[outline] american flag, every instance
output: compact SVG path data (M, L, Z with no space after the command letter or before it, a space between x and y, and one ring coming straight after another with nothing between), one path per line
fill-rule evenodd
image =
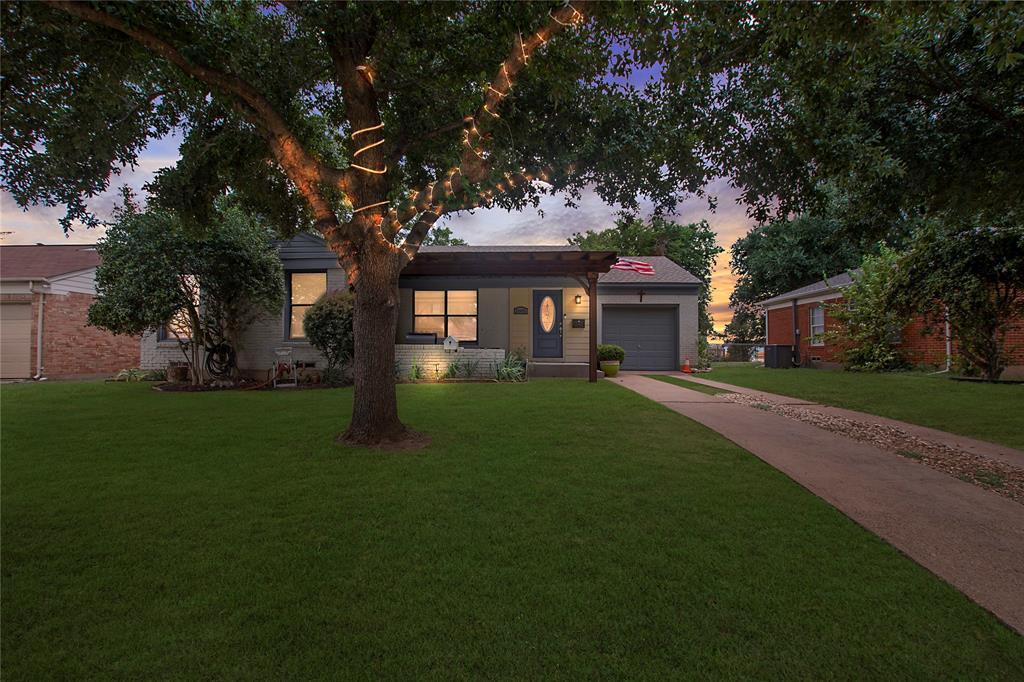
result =
M638 274L652 276L655 274L653 266L648 263L642 261L625 258L618 258L615 264L610 268L613 269L631 271L637 272Z

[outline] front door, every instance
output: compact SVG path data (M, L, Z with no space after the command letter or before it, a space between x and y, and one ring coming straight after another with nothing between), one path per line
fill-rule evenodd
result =
M562 290L534 290L533 297L534 320L533 325L533 357L538 358L561 358L563 354L562 337Z

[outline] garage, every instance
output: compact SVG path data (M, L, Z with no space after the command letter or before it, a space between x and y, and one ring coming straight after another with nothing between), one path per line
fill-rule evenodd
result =
M640 305L605 305L603 312L603 342L618 345L625 349L626 356L621 368L628 370L669 370L678 369L678 340L679 318L678 306Z
M31 329L32 325L31 304L25 303L1 303L0 308L0 379L31 378Z

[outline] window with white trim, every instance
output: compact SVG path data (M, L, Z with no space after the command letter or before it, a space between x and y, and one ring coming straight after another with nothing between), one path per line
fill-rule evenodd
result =
M413 294L413 308L414 318L413 331L417 333L435 333L441 340L452 335L461 343L473 343L477 341L477 290L463 290L427 291L415 290Z
M324 270L319 272L289 272L289 284L288 339L299 340L306 338L303 326L303 320L308 309L327 291L327 274Z
M810 346L824 346L825 343L822 337L825 331L825 311L823 306L819 305L809 308L809 315Z

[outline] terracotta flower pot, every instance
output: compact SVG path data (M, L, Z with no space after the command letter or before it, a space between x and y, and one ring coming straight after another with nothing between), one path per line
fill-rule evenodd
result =
M607 377L615 377L619 373L620 361L611 361L603 360L599 363L601 369Z

